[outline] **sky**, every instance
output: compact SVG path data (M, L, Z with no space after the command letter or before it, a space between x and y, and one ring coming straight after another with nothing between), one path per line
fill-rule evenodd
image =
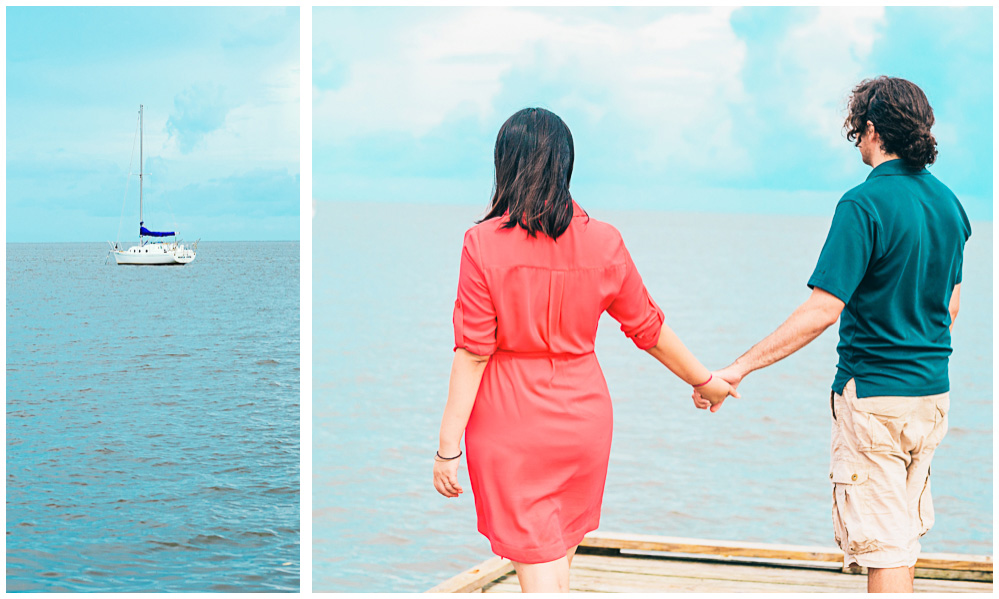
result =
M144 215L147 228L176 231L186 240L298 240L300 228L299 103L299 8L123 8L7 7L6 12L6 119L7 129L6 230L8 242L131 241L138 240L138 145L136 139L139 105L144 104Z
M810 7L634 8L315 8L313 12L313 196L317 201L418 202L488 205L493 179L492 152L496 134L508 115L526 106L542 106L559 114L571 129L576 147L571 193L585 207L745 213L830 215L840 195L864 180L870 171L841 130L851 89L863 79L884 74L910 79L925 91L935 111L939 158L929 169L958 195L973 220L992 220L992 8L832 8Z

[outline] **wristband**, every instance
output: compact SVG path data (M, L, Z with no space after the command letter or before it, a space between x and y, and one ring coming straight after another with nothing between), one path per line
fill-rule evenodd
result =
M710 374L708 379L702 383L695 385L693 385L693 388L696 388L701 387L709 383L713 378L713 374L714 373Z

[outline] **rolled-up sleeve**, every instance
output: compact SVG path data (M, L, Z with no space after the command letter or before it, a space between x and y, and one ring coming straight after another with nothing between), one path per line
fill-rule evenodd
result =
M461 257L457 295L453 315L455 350L462 348L476 355L492 355L496 349L496 315L484 273L480 265L478 249L473 231L469 230L465 236Z
M625 271L621 287L616 297L608 307L607 312L620 323L622 332L633 341L638 348L648 350L657 344L664 321L664 313L650 296L627 249L622 245L625 261L624 267Z

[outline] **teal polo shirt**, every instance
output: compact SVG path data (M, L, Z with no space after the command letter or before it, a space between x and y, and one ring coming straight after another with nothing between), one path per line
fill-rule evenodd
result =
M954 286L961 283L964 245L971 234L970 222L958 199L947 187L925 169L908 167L902 160L890 160L873 169L865 182L847 192L837 204L831 227L808 286L821 288L846 303L840 318L837 372L832 389L840 395L849 379L854 377L858 396L920 396L949 392L948 363L951 347L949 304Z

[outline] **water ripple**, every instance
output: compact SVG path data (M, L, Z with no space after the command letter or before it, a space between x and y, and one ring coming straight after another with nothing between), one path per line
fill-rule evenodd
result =
M76 592L297 591L299 587L299 495L265 490L298 489L299 439L299 303L298 243L203 243L198 261L184 268L162 269L104 266L101 244L7 244L7 590ZM251 367L267 370L267 381L248 374Z

